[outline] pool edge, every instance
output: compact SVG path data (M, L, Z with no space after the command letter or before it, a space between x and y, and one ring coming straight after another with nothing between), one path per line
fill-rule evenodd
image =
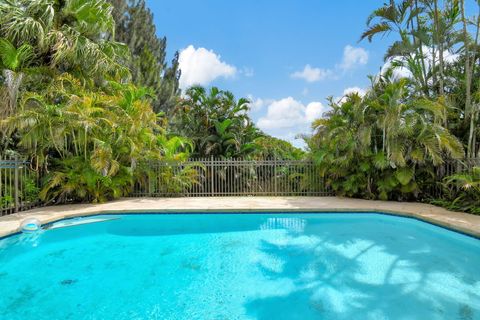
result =
M315 214L344 213L348 214L363 213L371 213L413 219L421 222L426 223L479 240L480 240L480 231L477 231L457 225L419 214L412 213L393 210L389 210L374 208L361 208L357 209L347 208L320 208L316 209L312 208L261 208L239 209L225 208L227 209L146 209L142 210L136 209L103 209L86 212L78 212L64 215L60 217L41 219L42 226L68 219L80 217L85 217L101 215L120 214L169 214L182 213L191 214L214 213L228 213L243 214L266 213L308 213ZM21 232L20 224L16 229L5 232L0 232L0 240L22 233Z

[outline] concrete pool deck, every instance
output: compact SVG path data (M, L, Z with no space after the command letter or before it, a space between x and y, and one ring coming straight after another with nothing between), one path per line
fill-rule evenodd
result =
M6 216L0 217L0 238L20 231L20 225L23 220L29 218L35 218L44 224L67 218L97 214L145 212L197 212L212 211L220 212L239 211L246 212L250 211L261 212L289 211L312 212L381 212L416 218L465 233L480 238L480 216L450 211L429 204L380 201L374 201L333 197L211 197L206 198L128 198L102 204L82 204L54 206L39 208Z

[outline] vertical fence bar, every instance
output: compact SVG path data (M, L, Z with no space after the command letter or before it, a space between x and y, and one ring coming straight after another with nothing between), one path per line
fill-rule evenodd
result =
M210 164L211 171L210 169L211 177L211 181L210 185L211 191L211 195L213 198L214 194L214 174L215 176L214 167L214 159L212 155L211 159Z
M3 171L4 173L3 165L4 159L0 154L0 216L2 216L4 207L3 202L4 193L3 186Z
M28 167L28 162L22 159L18 156L8 156L0 154L0 216L6 215L33 208L33 207L41 205L40 201L36 198L34 193L32 193L33 187L39 187L38 183L38 179L33 180L34 172Z
M20 208L19 201L19 188L20 190L19 181L19 165L18 158L19 157L15 156L14 161L14 203L15 207L14 211L17 212L19 211L19 206Z
M273 161L273 172L274 190L274 196L277 196L278 194L277 177L277 160L276 157Z

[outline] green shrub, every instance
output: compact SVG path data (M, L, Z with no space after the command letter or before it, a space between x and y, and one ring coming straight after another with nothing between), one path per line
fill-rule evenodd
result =
M433 200L432 203L443 206L451 210L463 211L476 214L480 214L480 167L475 167L469 172L464 172L446 177L444 185L445 189L445 198Z

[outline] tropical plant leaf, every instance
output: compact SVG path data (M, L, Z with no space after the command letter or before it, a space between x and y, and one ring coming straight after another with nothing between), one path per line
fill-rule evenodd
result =
M398 168L395 172L395 176L402 186L405 186L409 184L412 180L415 172L413 168L410 168L404 167L402 168Z

